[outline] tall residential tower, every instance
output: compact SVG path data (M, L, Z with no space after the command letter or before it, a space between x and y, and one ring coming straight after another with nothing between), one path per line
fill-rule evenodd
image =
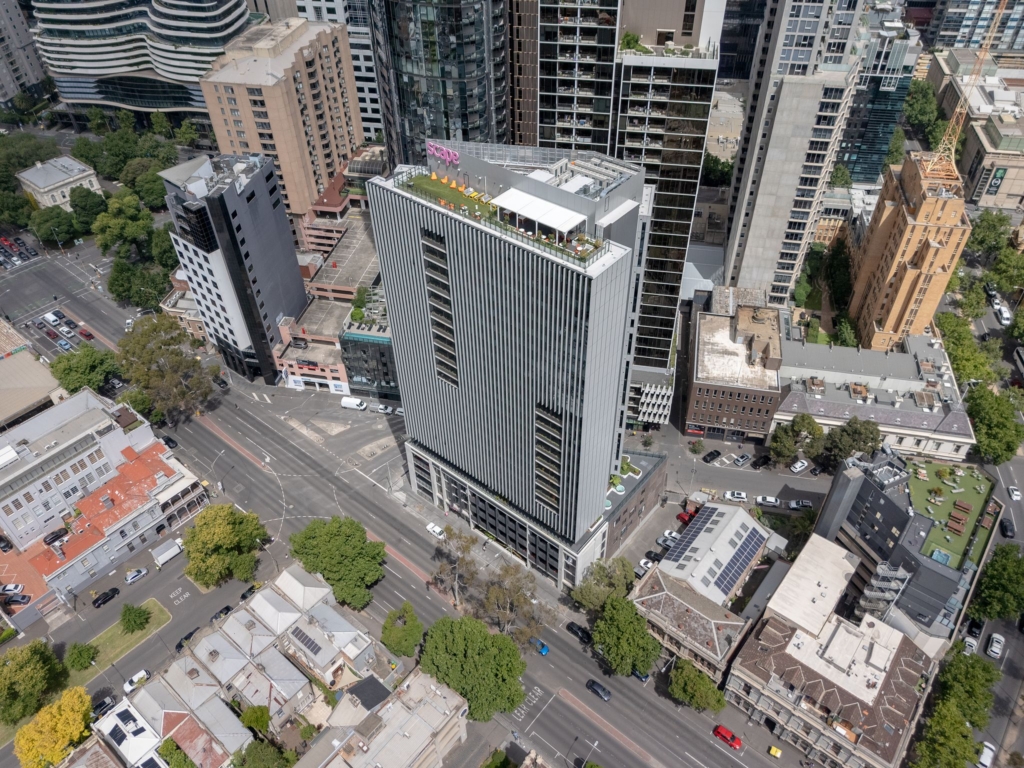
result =
M268 385L276 382L277 372L272 352L283 317L299 317L308 303L272 159L261 155L236 156L222 155L213 160L202 156L161 172L168 193L167 202L176 228L171 238L210 339L216 344L226 366L251 380L261 376Z
M596 153L464 143L430 143L425 146L428 166L400 166L389 180L375 179L368 186L409 439L406 448L414 492L471 520L559 583L574 584L588 564L605 553L609 474L619 470L638 285L637 253L642 244L651 198L639 168Z

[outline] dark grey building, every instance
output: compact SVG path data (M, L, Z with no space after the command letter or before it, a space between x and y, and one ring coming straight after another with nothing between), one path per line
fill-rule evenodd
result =
M589 563L604 555L613 500L609 496L609 474L619 471L640 268L635 257L651 205L641 168L596 153L465 143L432 146L428 166L399 166L389 180L372 179L367 187L394 343L408 438L406 447L413 493L467 518L559 583L573 584Z
M856 554L861 562L850 583L854 614L859 617L870 613L913 635L918 632L937 638L948 638L955 628L978 567L968 559L959 570L934 560L923 552L928 534L935 522L927 516L914 513L909 494L910 469L898 453L886 447L869 458L848 460L837 473L813 531Z
M395 358L390 325L385 312L375 316L368 312L361 322L353 322L350 315L339 335L342 358L351 394L357 396L396 401L400 399Z
M273 161L263 155L240 156L222 155L212 160L204 156L160 172L168 192L167 201L176 230L171 237L209 337L216 343L226 366L250 379L261 377L271 385L278 376L272 350L277 341L278 327L284 317L299 317L308 301L296 258L290 225L282 201Z

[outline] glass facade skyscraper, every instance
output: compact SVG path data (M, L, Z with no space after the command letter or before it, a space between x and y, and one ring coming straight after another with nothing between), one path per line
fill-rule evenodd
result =
M508 67L506 35L506 6L504 0L491 0L452 2L444 4L414 0L371 0L371 11L381 102L384 111L385 137L391 157L397 162L424 163L426 140L450 140L504 144L508 139Z

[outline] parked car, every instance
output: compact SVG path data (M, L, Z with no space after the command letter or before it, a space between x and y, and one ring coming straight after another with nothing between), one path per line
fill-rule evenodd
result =
M663 536L657 538L656 542L658 546L660 546L666 549L671 549L674 543L673 539Z
M43 537L43 543L46 545L51 545L62 539L68 535L68 532L66 528L59 528L50 532Z
M1004 538L1009 539L1015 538L1015 527L1013 521L1008 517L1000 520L1000 530Z
M144 568L134 569L127 574L124 580L125 583L130 585L140 580L148 574L148 569Z
M748 498L746 492L736 491L725 491L724 496L725 500L741 503L746 503Z
M405 412L404 413L404 408L400 407L396 409L395 413L399 416L404 418Z
M78 325L73 319L67 318L63 321L66 327L73 330L78 328Z
M681 538L681 534L673 530L669 529L663 532L663 537L669 539L673 541L677 540Z
M999 296L995 295L989 297L989 301L993 309L997 310L1003 306L1002 302Z
M771 456L766 454L759 457L752 462L751 468L755 470L759 470L767 466L771 463Z
M240 603L244 602L250 597L257 591L257 587L255 585L251 585L241 594L240 599Z
M94 608L99 608L114 599L121 592L116 587L101 593L92 601Z
M165 445L168 449L174 449L178 447L178 443L171 436L165 435L160 438Z
M20 594L24 591L24 585L20 584L11 584L6 584L0 587L0 596L6 596Z
M713 450L703 456L702 461L707 464L709 464L721 457L722 453L718 450Z
M58 347L63 351L68 352L73 349L72 345L67 341L63 339L59 339L57 342Z
M650 674L646 672L642 672L634 668L632 672L632 676L640 680L641 682L646 683L650 678Z
M977 639L970 637L964 638L964 646L963 655L970 655L976 653L978 645Z
M393 414L394 410L391 406L387 406L383 404L378 404L376 411L381 414L388 415Z
M95 337L90 331L85 328L80 328L78 332L80 336L84 339L89 340L93 340Z
M655 563L659 562L663 559L663 555L653 550L648 550L645 554L645 558Z
M57 332L50 328L45 328L44 332L47 337L55 340L59 338Z
M810 464L805 460L801 459L796 462L790 466L790 471L797 474L805 470Z
M977 619L971 619L968 623L966 632L969 637L980 638L985 626L984 622Z
M757 496L755 499L755 504L760 507L779 507L781 503L778 498L769 496Z
M26 249L29 254L34 257L38 257L38 251L33 248L30 247Z
M112 696L108 696L95 703L93 710L93 719L96 720L100 718L113 709L116 704L116 699Z
M46 325L42 320L38 320L34 322L35 327L40 330L44 330L46 329Z
M819 476L823 471L822 467L816 465L810 470L810 474L815 477Z
M176 652L180 653L191 638L201 629L197 627L186 634L177 642L175 648Z
M582 642L588 645L592 643L592 637L590 631L575 622L569 622L566 626L566 630L571 634L578 638Z
M231 606L225 606L216 613L211 617L210 623L213 623L226 616L231 612L232 608Z
M151 676L148 670L142 669L126 681L123 686L126 694L129 694L137 688L141 686L150 679Z
M1012 324L1013 320L1013 315L1006 306L1000 306L996 311L997 320L1001 326L1006 327Z
M534 646L538 654L544 656L549 655L549 647L542 641L538 638L532 636L529 640L529 643Z
M17 606L26 605L31 602L31 597L23 594L19 594L15 595L11 595L4 598L4 604L8 606Z
M58 329L59 334L67 339L74 339L75 335L72 330L68 328L63 327Z
M586 684L587 689L602 698L606 702L610 701L612 692L600 683L592 679L589 679Z
M793 500L789 502L788 506L790 510L798 510L804 508L813 508L813 503L809 500L804 499L800 500Z
M734 461L734 465L738 467L742 467L751 461L752 457L750 454L744 453L737 457Z
M224 379L217 375L212 376L212 380L217 387L225 391L229 386L227 382Z
M1020 501L1022 497L1021 491L1016 486L1011 486L1007 488L1010 499L1014 501Z
M60 311L59 310L55 310L51 313L59 320L64 320L66 316Z
M435 538L440 541L443 541L445 539L445 535L444 531L442 527L434 523L428 523L426 527L428 532Z
M991 657L997 659L1001 658L1006 639L1000 634L995 633L990 636L986 652Z
M0 552L9 552L13 548L11 543L9 539L4 536L0 536Z
M738 750L742 748L742 743L741 739L728 729L722 725L717 725L713 731L713 735L721 740L733 749Z
M641 558L638 564L640 568L645 572L651 569L655 565L652 561L645 558Z
M987 296L991 298L998 294L998 290L996 284L993 282L985 283L984 290Z

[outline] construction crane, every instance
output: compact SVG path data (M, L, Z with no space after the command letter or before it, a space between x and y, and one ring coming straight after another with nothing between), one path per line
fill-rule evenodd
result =
M959 181L960 177L956 167L956 149L962 129L968 113L969 97L981 79L986 58L997 33L1000 21L1009 0L1001 0L992 17L991 22L980 47L971 73L961 92L960 98L940 143L924 161L925 175L931 178L942 178Z

